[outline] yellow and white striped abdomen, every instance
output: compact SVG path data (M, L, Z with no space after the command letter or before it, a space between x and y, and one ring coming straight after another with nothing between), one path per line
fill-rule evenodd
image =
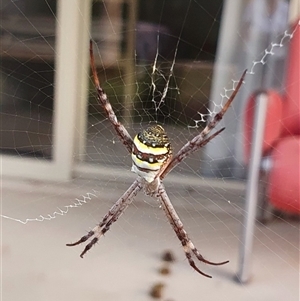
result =
M140 176L144 178L147 182L151 183L161 168L163 164L165 164L172 155L172 151L169 139L166 134L163 128L159 125L154 125L139 133L135 137L133 142L132 157L133 164L131 170L136 173Z

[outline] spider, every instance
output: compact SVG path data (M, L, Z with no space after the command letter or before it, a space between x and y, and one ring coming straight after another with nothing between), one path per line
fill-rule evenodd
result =
M213 262L206 259L202 256L189 237L185 229L168 196L162 181L169 172L188 156L205 145L224 130L224 127L209 136L209 134L216 126L226 112L235 97L243 82L247 70L245 70L231 96L221 110L208 123L202 132L197 135L180 149L176 155L172 157L172 147L168 137L162 126L156 124L151 126L137 134L133 139L125 128L118 120L115 114L106 94L100 85L94 61L93 46L92 40L90 42L90 60L93 79L97 93L97 97L107 116L121 141L124 145L132 158L132 171L138 175L137 179L133 183L115 203L104 217L101 222L76 242L67 244L67 246L74 246L90 240L80 255L81 259L87 251L98 242L99 238L104 235L123 213L140 190L144 189L145 194L150 196L159 200L168 220L181 243L187 259L192 268L202 275L211 278L211 276L203 272L196 266L193 255L201 262L212 265L224 265L230 261L217 262Z

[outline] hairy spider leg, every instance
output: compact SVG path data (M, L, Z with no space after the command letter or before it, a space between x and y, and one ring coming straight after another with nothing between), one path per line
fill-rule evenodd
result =
M95 237L88 243L83 251L80 255L82 258L86 252L94 245L98 242L99 238L106 233L109 229L112 223L114 223L120 217L136 195L143 187L142 182L141 184L142 180L139 176L127 190L111 208L100 223L74 243L65 244L68 246L75 246L80 244L86 241L93 236Z
M107 95L101 87L99 81L95 64L95 61L93 51L93 43L90 39L90 61L92 72L94 84L96 88L98 101L99 101L105 112L109 120L113 126L122 143L124 144L130 154L132 152L133 140L132 138L126 129L118 120L108 99Z
M227 111L243 83L247 70L245 70L240 78L238 83L230 97L221 110L211 119L203 130L196 136L190 141L185 144L173 158L173 159L168 162L162 169L158 175L161 180L175 167L190 154L196 151L202 147L210 141L226 128L223 128L209 137L206 136L213 130L223 117L226 112Z
M209 261L205 259L194 245L184 228L183 224L180 219L167 194L164 185L160 182L157 195L158 195L163 209L173 229L181 243L183 247L186 256L192 268L193 268L202 275L207 277L212 278L211 276L201 271L196 265L192 257L192 252L196 256L198 260L207 264L214 265L224 265L230 261L217 262L219 263Z
M163 167L158 175L157 175L161 180L174 168L188 156L194 152L198 150L204 146L226 129L222 128L207 138L203 140L204 139L196 139L194 137L191 141L187 142L185 146Z

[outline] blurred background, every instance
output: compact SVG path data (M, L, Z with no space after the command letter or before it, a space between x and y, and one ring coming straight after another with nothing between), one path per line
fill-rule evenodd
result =
M300 202L299 182L300 150L300 93L299 86L300 0L218 0L209 2L202 0L167 0L161 1L129 0L82 1L78 0L1 0L0 56L1 121L0 140L1 170L2 300L78 299L133 300L197 300L205 293L205 300L218 300L225 294L229 300L299 300L299 224ZM149 124L158 123L165 127L175 152L204 128L207 121L220 110L233 91L243 71L247 69L245 81L231 107L218 127L226 127L225 131L205 147L179 165L165 181L168 194L196 245L214 261L231 260L229 265L213 268L201 264L214 278L210 280L197 275L189 266L178 241L157 203L142 194L138 195L134 203L83 261L79 258L80 248L69 249L64 245L79 238L99 221L136 177L130 172L131 160L99 105L91 78L89 60L89 40L93 41L94 52L99 79L119 119L133 136ZM175 255L175 263L165 263L160 256L169 248ZM162 295L156 297L150 292L156 284ZM165 264L171 272L166 276L159 272Z

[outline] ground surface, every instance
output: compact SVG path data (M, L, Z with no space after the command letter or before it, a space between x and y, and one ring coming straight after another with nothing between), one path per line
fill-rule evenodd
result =
M202 193L192 186L173 188L172 199L189 232L195 243L206 257L214 261L230 260L230 264L220 267L212 267L199 263L200 269L212 275L212 280L199 275L190 268L179 243L158 205L141 194L136 199L134 203L98 244L82 260L79 256L83 246L68 248L65 243L75 241L100 219L128 185L130 181L116 182L101 182L77 180L71 183L52 184L34 181L2 179L2 214L23 220L51 212L90 192L94 192L96 196L80 208L70 209L67 215L50 221L22 223L2 218L2 301L29 300L73 300L140 301L153 300L149 293L152 286L159 283L164 285L161 300L186 301L202 300L259 301L299 301L299 223L291 221L287 222L280 220L271 224L267 227L257 226L255 238L252 269L253 273L252 280L247 284L239 284L234 280L238 267L244 189L243 185L229 183L224 190L224 182L208 181L201 188ZM163 251L171 249L177 259L170 267L171 274L163 276L157 272L163 265L160 257ZM102 185L106 186L100 192L92 190ZM230 204L221 200L230 200Z

